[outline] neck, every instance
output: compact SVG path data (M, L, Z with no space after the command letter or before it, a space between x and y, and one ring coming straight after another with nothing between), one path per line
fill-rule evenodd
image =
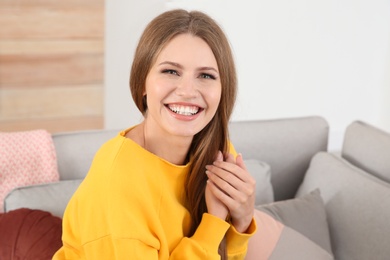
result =
M150 152L167 161L173 164L178 165L183 165L187 163L187 155L192 141L192 137L173 136L167 133L160 131L156 131L155 127L149 127L145 120L140 126L142 128L143 142L143 147Z

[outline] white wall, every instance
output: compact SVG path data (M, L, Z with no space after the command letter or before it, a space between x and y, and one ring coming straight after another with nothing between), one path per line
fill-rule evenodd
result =
M110 129L123 129L133 125L140 121L142 117L133 103L129 88L129 76L132 59L139 38L146 24L164 9L164 2L157 0L144 0L140 1L128 0L118 0L114 1L105 1L106 5L105 51L105 128Z
M128 86L129 71L134 50L140 35L147 22L160 12L174 8L197 9L207 12L219 22L230 39L236 60L239 79L239 94L233 118L237 121L244 120L319 115L326 118L331 128L330 149L338 149L341 145L342 135L346 126L354 120L362 120L390 131L390 0L338 0L322 1L300 0L295 1L283 0L276 1L190 0L173 0L169 1L149 0L138 1L119 0L106 2L106 67L105 124L106 128L124 128L139 122L141 117L132 102Z

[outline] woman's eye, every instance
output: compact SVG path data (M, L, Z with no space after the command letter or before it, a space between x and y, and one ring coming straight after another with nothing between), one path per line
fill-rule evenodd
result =
M216 77L210 74L204 73L203 74L202 73L200 77L206 79L214 79L212 80L216 79Z
M176 70L166 69L162 71L162 73L175 75L179 75L177 71Z

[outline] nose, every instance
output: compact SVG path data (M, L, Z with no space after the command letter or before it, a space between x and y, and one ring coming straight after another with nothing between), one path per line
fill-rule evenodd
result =
M188 76L186 77L182 77L176 88L176 91L175 91L177 95L186 98L194 98L198 96L199 94L198 89L196 85L195 79L192 78Z

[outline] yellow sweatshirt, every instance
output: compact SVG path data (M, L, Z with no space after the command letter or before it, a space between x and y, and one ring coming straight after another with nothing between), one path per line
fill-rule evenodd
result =
M154 155L123 135L127 132L123 131L119 135L105 143L96 154L88 174L69 202L63 217L63 246L56 253L52 259L110 259L140 259L145 260L156 259L220 259L218 252L218 247L226 232L227 235L227 250L229 259L244 259L249 237L256 231L256 225L253 219L247 234L240 234L228 223L210 214L205 213L194 235L187 237L191 220L183 201L185 177L190 165L178 166L170 163Z

